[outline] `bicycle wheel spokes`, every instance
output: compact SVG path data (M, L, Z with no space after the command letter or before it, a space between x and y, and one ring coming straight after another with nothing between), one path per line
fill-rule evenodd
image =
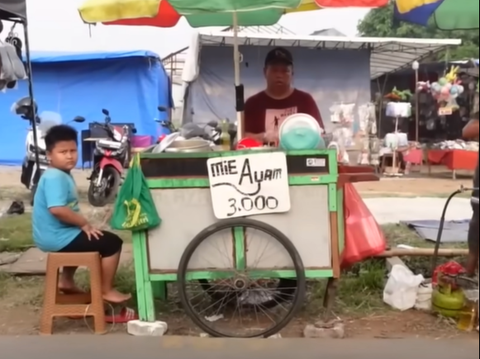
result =
M213 336L242 337L268 336L277 332L289 322L303 302L305 279L303 266L295 249L289 240L280 232L261 222L249 219L224 220L198 234L186 250L182 258L178 273L182 303L192 320L206 332ZM232 266L226 268L218 259L228 257ZM213 254L224 249L224 255L218 256L215 263L207 265L214 259ZM204 270L210 268L207 276L199 280L199 269ZM291 278L281 278L283 273L290 273ZM199 258L205 258L205 265ZM215 244L217 249L210 248Z

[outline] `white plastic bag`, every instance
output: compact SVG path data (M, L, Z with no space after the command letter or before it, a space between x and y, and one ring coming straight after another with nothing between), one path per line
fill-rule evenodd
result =
M418 289L419 285L424 281L424 277L421 275L414 275L409 269L402 265L396 265L393 266L383 292L383 301L387 304L396 309L403 311L413 308L416 302Z
M416 301L415 305L415 309L423 311L430 311L432 306L432 297L433 291L432 284L430 283L422 283L418 288Z

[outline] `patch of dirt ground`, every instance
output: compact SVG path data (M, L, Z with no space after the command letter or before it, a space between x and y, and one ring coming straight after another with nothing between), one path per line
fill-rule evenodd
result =
M427 313L412 310L403 312L385 310L367 315L345 315L341 317L345 325L346 338L372 338L391 339L410 338L415 337L451 339L456 338L478 338L478 333L465 333L457 330L454 323L443 318L439 318ZM9 292L0 293L0 335L34 335L38 334L41 311L43 284L43 279L39 277L18 277L12 279L15 283L9 282L6 288ZM185 315L183 311L175 304L166 309L160 309L158 319L166 321L169 325L168 335L183 335L198 336L202 333ZM56 318L54 328L54 334L88 334L93 329L93 321L89 319L78 319ZM306 311L284 328L281 332L282 337L301 337L306 323L313 323L318 319L309 315ZM124 324L117 324L109 327L110 333L123 334L127 331Z

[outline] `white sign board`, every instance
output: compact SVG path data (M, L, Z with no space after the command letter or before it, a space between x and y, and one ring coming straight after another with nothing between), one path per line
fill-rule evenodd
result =
M448 107L440 107L438 110L438 115L441 116L445 116L452 115L453 111L452 108Z
M268 153L255 153L246 155L212 158L208 159L207 162L213 210L216 218L222 219L272 213L280 213L290 211L290 200L286 156L283 152L270 152Z

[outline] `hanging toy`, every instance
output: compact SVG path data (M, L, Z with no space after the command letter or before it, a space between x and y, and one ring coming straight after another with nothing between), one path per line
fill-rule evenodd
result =
M450 83L455 83L457 80L457 76L460 68L458 67L460 66L452 66L450 70L445 76L444 78Z
M458 80L457 75L459 70L459 66L452 66L449 72L444 75L446 76L440 77L438 81L431 84L430 91L434 99L438 102L439 106L439 114L443 115L452 113L452 111L457 110L459 107L455 99L465 90Z
M429 81L423 82L425 81L421 81L417 83L417 92L426 92L430 91L431 85Z

